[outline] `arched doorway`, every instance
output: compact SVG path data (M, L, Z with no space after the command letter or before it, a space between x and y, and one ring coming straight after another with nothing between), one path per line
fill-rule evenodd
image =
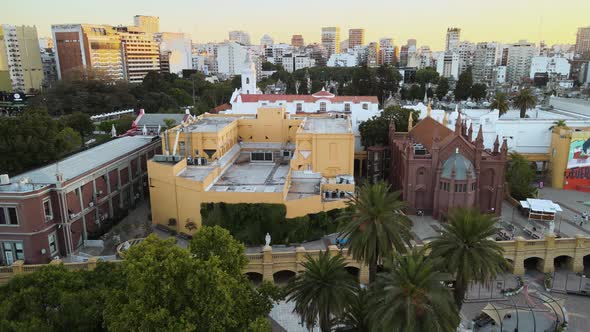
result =
M245 273L245 274L248 278L254 285L258 285L262 283L263 279L263 275L259 273L255 272L247 272L249 273Z
M358 282L360 274L360 269L356 267L352 266L346 266L345 268L347 272L348 272L352 275L357 279Z
M286 285L290 280L296 276L296 273L292 271L288 270L282 270L273 274L273 279L275 284L280 285Z
M562 270L573 271L573 265L574 261L572 257L565 255L561 255L563 256L558 256L554 258L554 269L557 271Z
M525 273L530 274L538 273L542 273L543 271L544 260L542 258L536 257L531 257L526 259L525 258L524 263Z

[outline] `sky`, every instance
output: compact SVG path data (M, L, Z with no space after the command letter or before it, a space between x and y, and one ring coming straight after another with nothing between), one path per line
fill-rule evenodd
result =
M347 38L349 28L365 28L367 42L376 41L383 37L393 38L396 45L403 45L409 37L417 39L418 46L428 45L434 50L443 50L447 26L462 28L461 39L476 42L485 41L514 42L524 39L537 43L543 39L548 44L574 43L577 27L590 26L590 0L404 0L300 0L294 1L264 0L75 0L21 0L17 1L5 1L0 12L0 24L37 25L39 37L50 36L51 24L82 23L121 25L132 25L134 15L152 15L160 17L160 30L164 31L189 33L194 42L221 41L228 38L228 30L243 30L249 32L253 43L257 44L263 34L269 34L277 42L289 43L292 34L302 34L306 43L319 42L321 26L340 26L342 40Z

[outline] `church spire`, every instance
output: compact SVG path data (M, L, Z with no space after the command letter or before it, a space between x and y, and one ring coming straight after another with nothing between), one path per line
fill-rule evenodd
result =
M462 125L461 114L459 111L458 113L455 125L455 133L456 135L460 135L462 131Z
M497 134L496 137L495 141L493 145L493 153L496 154L499 152L499 138Z
M412 112L409 113L408 124L408 133L413 127L413 116Z
M477 136L475 141L476 145L476 147L480 147L483 148L483 134L482 125L480 124Z
M503 142L501 147L501 151L500 149L502 155L506 156L508 151L507 143L507 139L505 138L504 137Z
M468 135L468 137L467 137L470 142L472 141L473 128L473 124L471 121L469 124Z
M431 117L432 108L431 105L430 100L428 100L427 109L427 117Z

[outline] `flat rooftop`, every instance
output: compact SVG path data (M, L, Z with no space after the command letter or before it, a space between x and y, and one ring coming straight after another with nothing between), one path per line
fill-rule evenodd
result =
M204 117L196 122L186 127L190 132L216 132L223 129L238 118L236 117Z
M288 164L280 164L259 162L251 162L240 164L234 164L227 169L219 179L208 191L227 192L282 192L290 167Z
M56 176L58 172L62 174L65 182L66 182L114 160L121 158L134 151L144 147L152 142L157 137L151 136L127 136L111 140L108 142L70 156L55 163L15 176L11 178L11 184L0 186L0 193L5 192L27 192L37 190L49 185L53 185L58 183ZM19 183L19 181L26 179L28 183Z
M349 127L349 120L345 118L323 118L307 117L303 125L303 133L326 134L333 134L352 133L352 131Z

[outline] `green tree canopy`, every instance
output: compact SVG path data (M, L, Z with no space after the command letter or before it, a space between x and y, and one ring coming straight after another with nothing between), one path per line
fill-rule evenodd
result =
M412 222L402 211L405 207L405 203L401 201L399 192L390 192L390 186L382 181L375 184L363 184L357 194L347 204L349 208L345 211L341 217L343 224L341 231L342 236L348 239L347 245L353 258L367 264L369 268L369 281L374 282L379 260L389 256L393 251L405 252L412 236L410 231Z
M436 88L435 93L438 99L441 100L446 96L449 90L449 84L448 79L444 77L440 77Z
M520 110L520 118L525 118L527 110L535 107L537 102L536 98L533 94L529 88L521 90L514 98L513 101L514 106Z
M25 111L20 117L0 117L0 169L12 175L17 174L29 169L55 161L62 155L68 152L67 147L63 145L63 141L58 140L59 123L48 115L46 111L42 109L32 109Z
M313 328L317 322L322 332L331 332L334 322L334 316L339 316L343 314L348 304L355 296L355 292L358 286L354 277L344 269L346 265L343 255L331 256L329 251L321 251L317 258L307 255L303 265L304 271L295 278L289 285L287 289L288 295L287 300L295 303L295 311L302 319L308 329Z
M274 295L278 294L267 284L259 290L255 288L242 273L224 269L223 259L215 255L204 254L205 259L196 258L187 250L176 246L173 239L161 240L152 235L140 244L133 247L128 251L122 268L123 280L126 284L125 289L116 292L108 299L105 314L106 327L110 330L119 331L140 331L144 330L179 331L239 331L248 330L252 324L259 324L258 319L267 315L272 305ZM226 238L218 241L232 241ZM230 246L225 243L222 247Z
M433 259L427 257L424 251L413 250L405 255L396 255L394 259L386 259L385 268L386 272L378 274L376 282L372 285L369 296L369 320L373 331L399 331L416 332L427 331L440 332L455 331L460 321L459 311L454 303L450 291L441 281L443 277Z
M478 100L486 97L486 93L487 87L485 84L479 83L475 83L477 84L473 84L471 91L471 97L476 100Z
M503 93L496 93L495 97L490 105L490 109L492 110L497 109L499 110L499 118L503 115L509 110L510 106L509 102L505 94Z
M242 273L242 269L247 265L247 259L245 255L245 249L244 245L232 237L229 231L219 226L203 227L194 234L193 238L189 244L189 250L195 258L207 261L214 259L215 257L221 261L221 268L225 271L234 275L238 275Z
M437 69L430 67L429 67L417 70L416 75L416 82L417 82L421 85L425 85L429 83L430 83L434 84L438 82L439 78L439 73L435 70Z
M64 125L73 129L79 133L82 139L83 143L85 138L93 133L95 127L91 120L89 115L81 112L76 112L62 118Z
M359 125L359 129L361 136L361 144L365 147L384 145L388 144L389 125L392 120L394 122L396 131L401 132L407 132L408 128L408 121L411 113L414 125L419 121L419 111L415 111L411 109L401 107L396 105L386 108L379 116L375 116L363 122Z
M472 79L472 73L471 68L469 68L459 75L459 78L454 91L455 99L458 100L465 100L471 96L473 80Z
M56 138L56 142L58 150L63 151L63 153L67 153L74 150L78 148L82 145L83 141L79 133L70 127L66 127L57 134Z
M440 268L455 276L454 297L457 307L461 309L465 294L471 282L485 283L492 280L508 266L503 254L504 250L492 238L497 232L495 216L480 213L477 209L458 208L450 211L448 218L450 223L443 225L442 235L430 243L432 249L431 256L441 260Z
M62 266L46 266L36 272L15 277L7 284L0 288L0 331L104 331L102 313L105 307L105 299L112 290L123 288L120 281L120 270L116 265L102 263L93 271L70 271Z
M518 200L523 200L537 196L536 195L536 189L532 184L535 177L535 171L527 159L522 155L516 152L511 152L509 156L510 157L506 174L506 179L508 183L511 195L513 197Z

